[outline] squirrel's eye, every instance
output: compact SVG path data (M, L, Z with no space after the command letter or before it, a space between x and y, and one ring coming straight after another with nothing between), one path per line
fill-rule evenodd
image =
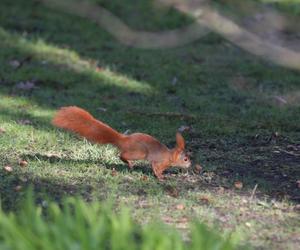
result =
M189 159L186 157L185 156L184 161L187 161Z

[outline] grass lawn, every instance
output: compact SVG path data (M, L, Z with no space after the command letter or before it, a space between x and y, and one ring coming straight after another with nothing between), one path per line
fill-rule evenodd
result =
M0 9L0 189L2 207L6 210L17 210L27 187L33 185L39 204L47 197L59 202L62 197L79 195L88 200L100 201L112 199L131 208L133 217L140 223L145 223L158 219L175 226L186 236L188 223L195 218L219 229L221 233L237 232L242 244L259 249L295 249L300 243L300 226L299 211L296 206L300 201L299 187L300 169L300 73L280 67L248 54L215 34L210 33L195 43L173 49L147 50L126 47L115 40L104 30L89 20L46 7L37 0L1 0ZM184 125L189 128L184 134L188 148L192 150L194 163L200 163L204 170L199 174L192 170L187 173L174 169L166 173L167 181L157 182L146 162L139 162L132 172L118 159L118 153L113 147L94 145L74 135L53 127L50 122L54 113L60 106L76 105L86 109L95 116L119 131L144 132L152 135L170 147L174 147L176 130ZM190 23L190 19L174 10L153 7L150 1L110 1L98 1L134 29L156 31L176 28ZM27 161L28 165L20 167L19 160ZM241 189L237 182L244 184ZM177 113L184 115L166 115Z

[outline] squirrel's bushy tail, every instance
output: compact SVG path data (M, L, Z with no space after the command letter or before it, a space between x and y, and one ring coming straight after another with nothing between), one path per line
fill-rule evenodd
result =
M118 146L119 142L123 135L119 133L104 123L100 121L95 119L91 114L84 110L75 106L68 107L64 107L59 110L54 117L51 123L56 126L76 133L82 136L91 141L102 144L112 144Z

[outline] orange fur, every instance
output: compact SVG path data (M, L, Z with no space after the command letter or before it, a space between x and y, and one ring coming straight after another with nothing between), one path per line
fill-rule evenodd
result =
M124 136L122 135L107 125L97 120L90 114L84 110L74 106L69 107L64 107L59 110L56 114L52 121L52 124L58 127L66 129L76 133L84 137L89 140L102 144L106 144L110 143L113 144L115 143Z
M154 174L160 179L164 178L162 174L164 170L171 166L189 167L191 164L189 158L184 152L185 144L184 139L178 132L176 135L176 139L177 145L174 149L170 150L163 144L153 137L149 135L141 133L136 133L129 135L124 135L119 133L104 123L96 119L86 111L80 108L73 106L69 107L63 107L57 112L52 121L52 124L56 126L76 133L91 141L101 144L111 144L119 148L120 152L120 159L127 164L131 169L133 166L131 161L138 160L147 160L151 163Z

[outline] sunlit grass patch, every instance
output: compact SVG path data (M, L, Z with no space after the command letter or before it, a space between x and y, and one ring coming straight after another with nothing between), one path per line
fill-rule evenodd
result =
M60 72L66 68L74 71L78 73L83 73L88 74L96 81L101 81L101 84L106 84L123 88L136 92L147 93L151 93L151 87L147 83L134 80L129 78L124 75L118 74L112 71L108 68L102 68L97 66L97 61L84 59L76 52L66 48L60 48L54 45L50 45L41 39L31 40L23 36L14 35L7 33L4 29L0 28L0 37L3 43L2 47L17 49L23 53L28 54L38 60L43 65L47 66L48 63L54 64Z

